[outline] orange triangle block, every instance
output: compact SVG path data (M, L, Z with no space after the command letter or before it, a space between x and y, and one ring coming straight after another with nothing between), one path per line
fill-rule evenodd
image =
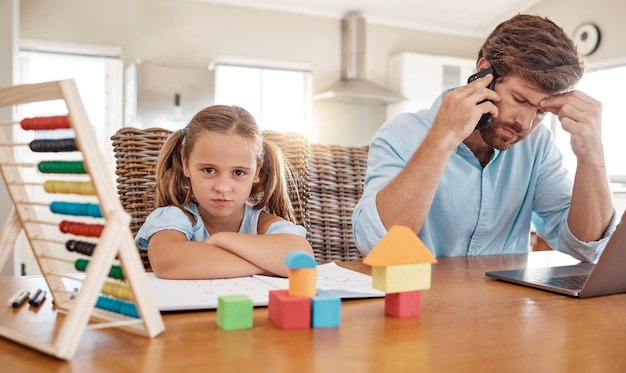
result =
M376 267L385 267L395 265L426 263L437 263L436 259L415 233L409 227L403 226L392 226L387 233L364 259L363 263Z

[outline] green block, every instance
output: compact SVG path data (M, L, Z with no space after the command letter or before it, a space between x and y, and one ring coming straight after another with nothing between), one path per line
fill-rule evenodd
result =
M224 330L233 330L250 329L253 325L253 306L251 298L245 295L231 295L227 296L222 296L218 297L217 320L218 326Z

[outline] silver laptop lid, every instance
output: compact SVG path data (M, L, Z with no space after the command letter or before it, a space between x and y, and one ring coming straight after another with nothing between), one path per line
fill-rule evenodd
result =
M583 263L576 265L542 268L529 268L513 270L493 271L484 273L489 277L509 282L583 298L597 296L621 293L626 293L626 211L607 244L603 252L595 265L591 263ZM582 275L587 273L589 274L583 287L579 290L575 290L559 287L546 280L560 277Z
M589 297L603 295L622 293L626 292L626 212L625 212L601 255L593 269L584 287L580 293L579 297Z

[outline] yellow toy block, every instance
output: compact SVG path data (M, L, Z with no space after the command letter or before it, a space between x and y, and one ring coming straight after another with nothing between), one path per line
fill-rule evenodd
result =
M385 267L372 267L372 288L388 293L395 293L422 290L426 290L430 288L431 282L431 263L422 263L418 264L397 265Z
M289 269L288 276L289 282L288 296L314 297L316 294L316 290L317 268L300 268L296 269Z
M398 265L425 263L436 263L437 261L420 239L409 227L403 226L392 226L387 233L364 259L364 263L373 267L384 267Z

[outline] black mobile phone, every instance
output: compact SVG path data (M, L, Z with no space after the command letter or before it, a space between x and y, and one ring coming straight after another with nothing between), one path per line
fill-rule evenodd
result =
M492 80L487 87L493 90L496 78L495 70L490 67L480 71L472 75L468 79L468 84L473 81L486 75L490 74L494 75ZM487 126L491 122L492 118L489 113L484 113L481 117L476 126L476 130L477 129ZM488 100L483 100L479 104L484 102Z

